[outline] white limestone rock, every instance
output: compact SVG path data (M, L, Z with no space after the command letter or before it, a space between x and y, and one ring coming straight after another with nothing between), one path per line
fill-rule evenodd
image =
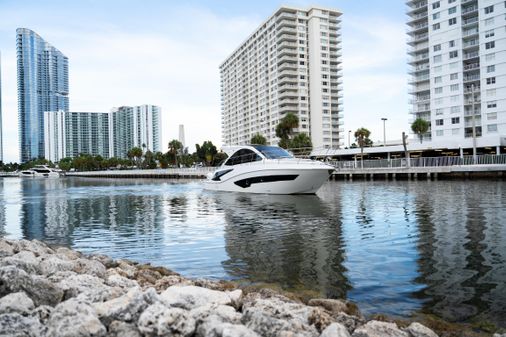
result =
M139 287L139 285L137 281L129 279L120 275L116 273L115 274L111 274L107 276L105 283L106 284L112 287L128 288Z
M44 329L40 322L36 318L32 317L27 317L23 316L18 313L7 313L3 314L0 314L0 337L37 337L42 335Z
M321 337L350 337L350 335L348 331L342 324L338 323L332 323L323 330L320 336Z
M183 309L174 307L168 307L160 303L156 303L149 306L140 316L138 322L138 328L141 333L148 336L193 336L196 326L195 319L191 316L189 312Z
M60 247L56 249L55 254L59 258L65 260L76 260L82 257L82 255L80 252L72 250L66 247Z
M13 266L6 266L4 267L0 267L0 297L15 292L24 291L32 300L36 306L43 305L47 305L54 306L62 300L64 291L42 276L34 275L30 275L23 270Z
M55 254L50 255L42 256L38 258L38 267L41 273L41 274L49 276L58 272L72 271L75 267L75 263L70 260L66 260L61 258Z
M22 269L29 274L38 274L39 272L38 261L34 253L30 251L21 251L13 255L6 257L0 260L0 266L15 266L18 268Z
M91 260L83 258L81 258L74 261L75 263L74 271L80 274L84 274L91 275L104 279L106 275L106 269L104 265L100 262L95 260Z
M427 327L417 322L412 322L405 330L410 333L412 337L438 337L438 335L433 331Z
M52 312L47 323L47 336L58 337L97 337L106 336L107 332L106 328L99 320L93 307L86 303L77 299L72 298L59 304Z
M56 284L65 291L65 299L76 297L84 301L93 302L101 302L113 299L122 295L125 293L125 289L115 287L111 287L105 284L104 280L95 276L83 274L76 274L66 277Z
M12 313L16 312L20 314L25 315L29 313L34 308L34 304L32 300L23 292L17 292L15 293L11 293L1 298L0 299L0 314L7 313Z
M133 288L125 294L117 298L101 303L94 303L93 305L101 321L107 325L116 320L127 322L136 322L143 311L149 304L146 300L144 294L140 288Z
M161 300L168 306L177 307L189 310L201 306L208 304L220 304L227 305L232 304L233 301L231 297L228 293L194 286L183 286L175 285L166 289L160 296ZM233 298L237 298L236 294L234 294Z
M4 258L5 257L14 255L14 249L12 245L6 240L4 239L0 239L0 258Z
M36 240L26 240L22 239L24 240L19 240L13 241L12 245L16 253L18 252L25 251L29 251L35 254L35 256L39 256L43 255L52 254L55 252L44 243L40 241Z
M363 325L359 327L353 332L352 337L411 337L408 333L401 330L398 327L395 323L391 323L372 320Z
M110 337L141 337L141 334L137 328L135 324L127 323L120 321L113 321L108 327L108 332L107 336Z

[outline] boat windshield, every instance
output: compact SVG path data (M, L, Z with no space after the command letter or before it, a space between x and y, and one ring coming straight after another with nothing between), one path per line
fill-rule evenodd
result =
M273 146L257 145L253 145L253 147L263 154L267 159L293 158L291 157L294 157L287 151L279 147Z

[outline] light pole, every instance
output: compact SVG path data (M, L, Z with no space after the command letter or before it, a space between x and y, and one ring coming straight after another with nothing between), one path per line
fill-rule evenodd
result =
M351 141L350 143L351 139L351 132L353 131L349 130L348 133L348 148L351 148Z
M475 85L473 84L471 85L472 95L472 127L473 147L473 164L476 164L477 158L476 139L476 131L475 112Z
M381 118L381 119L383 122L383 132L384 136L383 134L384 138L383 136L384 143L383 141L383 146L386 146L386 132L385 123L387 120L387 118Z

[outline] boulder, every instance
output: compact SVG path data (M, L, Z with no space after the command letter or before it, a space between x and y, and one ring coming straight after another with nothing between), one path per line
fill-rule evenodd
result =
M309 300L308 305L313 306L319 306L332 313L348 312L347 311L347 306L346 302L336 299L313 299Z
M227 305L232 304L233 300L228 293L194 286L182 286L176 285L168 288L160 295L161 299L167 306L178 307L189 310L201 306L208 304L220 304ZM237 297L234 293L233 298Z
M150 336L193 336L196 326L195 321L188 311L174 307L167 307L161 303L156 303L149 306L139 317L138 324L139 331L145 335Z
M156 282L153 286L157 291L161 292L174 285L186 286L195 285L192 281L185 278L179 275L168 275L170 276L165 276L158 280Z
M258 334L243 325L238 325L226 323L221 326L221 337L260 337Z
M127 322L136 322L141 314L148 305L149 304L146 300L144 294L140 288L133 288L123 295L117 298L101 303L94 303L93 305L100 319L104 324L109 325L112 321L117 320Z
M321 337L350 337L350 335L347 329L342 325L338 323L332 323L323 330L320 336Z
M24 240L17 240L12 242L12 245L14 249L14 252L17 253L23 251L29 251L35 254L35 256L39 256L43 255L52 254L55 252L44 243L40 241L36 240L26 240L22 239Z
M27 317L23 316L18 313L7 313L3 314L0 314L0 337L37 337L42 335L44 329L40 322L36 318L32 317Z
M391 323L372 320L363 325L359 327L353 332L352 337L411 337L408 333L401 330L398 327L395 323Z
M58 337L97 337L106 336L107 332L105 327L98 318L94 308L85 302L73 298L59 304L52 312L47 323L47 336Z
M30 316L31 316L37 319L43 324L45 325L49 319L50 316L54 308L50 306L45 305L41 305L31 311Z
M75 268L75 264L70 260L66 260L61 258L57 255L48 255L39 257L38 262L38 267L41 273L48 276L60 272L71 271Z
M75 262L73 271L80 274L84 274L91 275L104 279L106 275L106 269L104 265L100 262L95 260L91 260L80 258L73 262Z
M64 291L45 278L37 275L30 275L23 270L13 266L5 266L0 268L0 296L15 292L24 291L34 302L35 306L44 305L54 306L62 300Z
M334 314L332 317L335 321L336 322L341 324L347 328L348 332L352 333L357 327L366 323L365 319L361 317L357 317L349 315L343 312L337 314Z
M116 287L111 287L105 284L104 280L95 276L83 274L75 274L63 279L56 284L65 291L65 300L74 297L79 297L81 300L91 302L100 302L107 301L120 296L126 293L124 289Z
M137 328L135 324L126 323L121 321L112 321L108 328L108 332L107 336L110 337L141 337L141 334Z
M15 293L11 293L1 298L0 299L0 314L17 312L18 313L24 315L28 314L34 308L34 304L32 300L23 292L17 292Z
M8 265L15 266L23 270L29 274L36 274L39 272L38 261L34 253L30 251L21 251L13 255L6 257L0 260L0 266L10 266Z
M14 249L12 245L7 241L3 239L0 239L0 258L3 258L9 256L14 255Z
M74 260L78 259L82 257L82 255L80 252L72 250L66 247L60 247L56 249L55 253L60 259L67 260Z
M104 265L106 268L110 268L117 267L118 264L110 257L105 255L99 254L94 254L90 256L89 255L89 259L97 261Z
M113 287L128 288L139 287L139 285L137 281L129 279L118 274L114 273L107 276L105 283L109 286Z
M415 322L412 322L405 330L410 333L412 337L438 337L438 335L433 331L427 327L419 323Z

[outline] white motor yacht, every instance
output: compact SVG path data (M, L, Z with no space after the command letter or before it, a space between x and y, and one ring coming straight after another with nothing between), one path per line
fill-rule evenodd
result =
M275 146L255 145L233 147L223 148L229 157L215 172L208 175L204 188L209 190L256 193L277 194L314 194L329 177L335 168L318 161L296 158L286 150Z
M55 177L60 177L60 174L61 170L49 167L50 166L44 165L37 165L32 168L27 170L20 171L18 175L21 177L52 177L57 178Z

